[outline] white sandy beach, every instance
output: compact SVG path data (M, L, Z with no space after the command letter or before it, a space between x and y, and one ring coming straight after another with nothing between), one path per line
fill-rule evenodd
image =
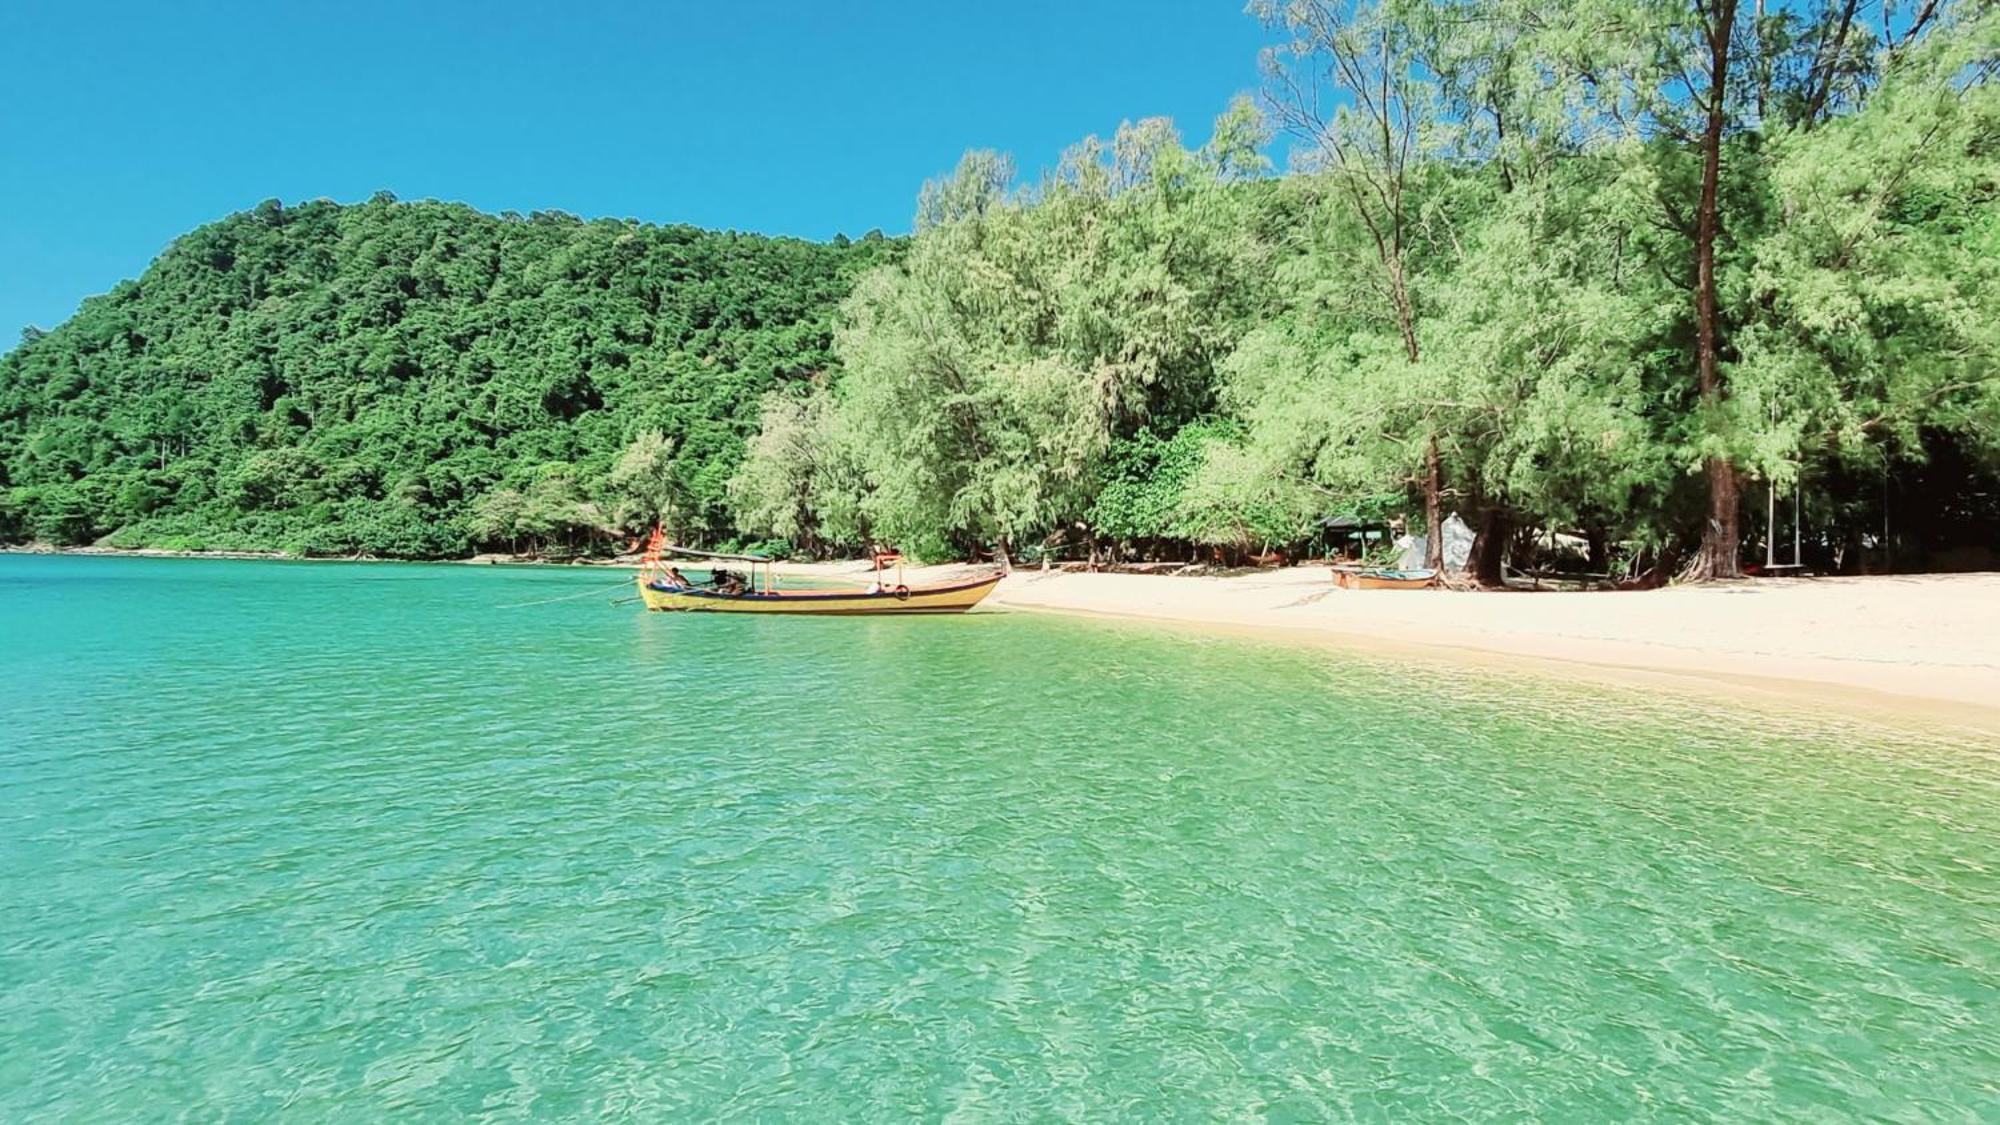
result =
M1754 581L1638 592L1554 592L1352 591L1335 589L1324 566L1302 566L1217 577L1019 571L981 607L1127 617L1263 632L1393 654L1428 653L1539 665L1557 672L1631 680L1635 675L1684 687L1714 684L1840 710L1920 713L2000 735L2000 573ZM785 568L796 574L830 578L864 573L865 563ZM965 571L961 566L911 570L910 580L936 581Z

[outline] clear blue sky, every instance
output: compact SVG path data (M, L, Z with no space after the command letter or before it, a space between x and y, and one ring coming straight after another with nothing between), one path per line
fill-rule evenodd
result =
M360 200L383 188L405 199L436 197L497 211L546 209L823 238L908 229L918 186L972 146L1005 149L1032 175L1085 133L1109 134L1123 118L1168 115L1197 143L1232 95L1257 86L1256 52L1270 38L1237 0L1067 0L739 3L717 0L640 3L407 2L106 3L0 0L0 352L12 346L20 326L59 324L82 299L136 274L177 234L267 198Z

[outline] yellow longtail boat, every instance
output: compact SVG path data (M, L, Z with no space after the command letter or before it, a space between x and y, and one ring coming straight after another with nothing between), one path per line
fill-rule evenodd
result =
M868 588L779 591L768 556L706 552L666 545L662 530L655 529L636 577L645 608L655 611L807 614L836 615L963 612L975 606L993 590L1003 576L999 573L957 583L912 587L903 581L901 556L892 552L874 555L875 580ZM691 581L669 562L670 557L687 557L712 562L741 562L748 566L748 574L737 574L721 566L712 566L710 582L705 585Z

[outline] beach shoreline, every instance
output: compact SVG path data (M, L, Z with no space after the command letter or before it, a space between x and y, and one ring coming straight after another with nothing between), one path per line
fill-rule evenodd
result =
M1335 589L1321 567L1302 567L1224 577L1178 578L1108 574L1017 573L987 603L995 608L1148 621L1329 646L1378 657L1429 658L1706 694L1719 690L1793 707L1828 708L1854 716L1943 724L2000 740L2000 573L1770 580L1617 592L1544 592L1362 591Z
M1222 574L1154 575L1017 569L976 612L1015 611L1122 620L1332 648L1370 657L1433 661L1660 688L1692 695L1733 697L1899 722L1942 723L2000 744L2000 573L1752 580L1641 591L1368 591L1336 589L1325 566L1305 565ZM836 562L771 564L780 582L865 586L871 571L866 559ZM95 549L14 549L8 552L132 557L290 559L275 553ZM450 563L574 569L630 569L630 559L585 563L520 561L487 556ZM912 585L949 581L988 569L964 563L907 567L904 577Z
M1948 726L2000 746L2000 573L1757 579L1636 591L1338 590L1325 565L1306 565L1218 574L1164 575L1017 569L976 612L1020 611L1128 621L1339 649L1370 657L1433 661L1661 689L1692 697L1727 697L1890 722ZM870 571L866 561L773 564L781 580L862 584ZM986 568L950 563L906 570L912 585L961 579Z

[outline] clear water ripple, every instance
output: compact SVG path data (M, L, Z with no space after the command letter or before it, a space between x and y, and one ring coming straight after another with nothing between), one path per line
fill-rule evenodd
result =
M643 615L586 600L494 611L603 583L604 573L0 556L0 1118L593 1116L1034 1119L1993 1119L2000 1084L2000 755L1992 748L1826 720L1695 712L1683 700L1098 623L993 614L953 621L739 621Z

